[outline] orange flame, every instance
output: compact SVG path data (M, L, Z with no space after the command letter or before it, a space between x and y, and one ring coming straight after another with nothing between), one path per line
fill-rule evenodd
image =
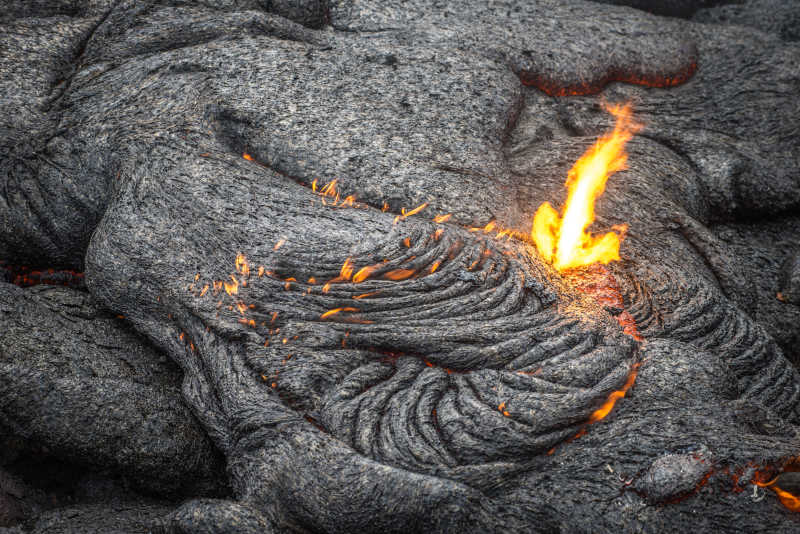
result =
M791 511L796 512L800 512L800 498L774 485L770 487L777 495L780 501L785 507Z
M762 487L767 487L775 492L776 495L783 506L793 512L800 512L800 497L780 488L776 483L779 477L776 476L767 482L765 473L757 472L752 481L756 485ZM794 463L785 468L786 471L797 471L798 469Z
M325 185L320 191L320 195L332 197L336 197L338 193L337 188L338 179L335 179Z
M400 281L409 278L415 274L415 271L410 269L395 269L384 274L384 277L394 281Z
M405 220L407 218L417 214L418 213L423 210L430 204L426 202L409 211L406 211L405 207L401 208L401 215L397 215L394 219L394 224L401 220Z
M230 296L238 294L238 289L239 283L237 279L232 275L230 277L233 283L224 283L224 288L226 293Z
M348 257L345 261L340 271L340 278L344 280L349 280L353 273L354 268L352 263L351 258Z
M249 276L250 268L249 270L249 265L244 254L238 253L235 261L235 265L237 272L241 273L242 275Z
M600 138L575 164L569 172L566 183L568 195L563 214L559 215L548 201L540 205L534 217L532 232L532 237L537 248L546 261L551 262L559 271L598 262L605 263L620 259L619 251L622 235L612 231L598 237L593 236L585 230L594 220L594 202L603 193L607 179L612 174L625 168L627 157L623 147L642 126L632 121L630 104L609 107L608 111L617 118L614 130Z

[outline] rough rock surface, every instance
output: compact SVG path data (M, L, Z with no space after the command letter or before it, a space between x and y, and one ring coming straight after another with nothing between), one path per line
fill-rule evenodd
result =
M113 314L99 309L89 294L66 288L43 286L24 289L8 284L0 284L0 315L4 328L0 335L0 428L26 441L27 447L45 448L67 461L128 473L134 483L155 492L184 492L190 495L220 487L221 463L206 436L179 397L179 371ZM75 432L76 423L83 431Z
M800 48L776 24L725 25L708 2L662 2L659 13L695 17L699 22L656 16L628 7L581 1L453 2L346 0L192 2L188 1L12 3L3 17L0 140L0 261L84 270L87 290L0 287L5 334L0 343L0 422L14 433L56 449L65 462L98 463L165 497L196 496L177 507L140 499L51 510L25 529L156 528L165 532L594 532L797 531L799 519L769 490L751 490L800 456L800 375L785 354L798 363L798 267ZM627 169L613 176L597 208L597 228L628 224L621 261L605 269L559 275L525 239L500 237L486 223L526 233L541 201L563 202L563 181L572 163L612 124L604 102L631 101L643 131L630 143ZM225 459L232 497L212 500L219 462L196 420ZM613 299L597 301L598 275ZM625 392L604 419L597 409ZM181 367L183 379L162 360L163 353ZM761 14L770 7L762 1L746 7Z
M784 41L800 41L800 15L794 2L783 2L779 0L752 0L747 2L737 3L730 5L721 5L700 9L694 14L693 19L699 22L718 24L732 24L752 27L780 37Z

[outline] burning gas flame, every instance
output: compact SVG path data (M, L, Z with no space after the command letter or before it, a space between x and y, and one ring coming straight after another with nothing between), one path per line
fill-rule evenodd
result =
M566 184L568 195L563 214L559 215L549 202L545 202L538 209L533 220L532 237L537 248L546 261L551 262L558 271L595 263L606 263L619 259L619 248L623 234L612 231L596 238L585 230L594 220L594 202L603 193L607 179L612 174L625 168L627 157L623 147L642 126L632 121L630 104L610 106L606 109L617 118L613 131L603 136L577 161L569 172ZM626 226L616 228L620 232L624 232Z

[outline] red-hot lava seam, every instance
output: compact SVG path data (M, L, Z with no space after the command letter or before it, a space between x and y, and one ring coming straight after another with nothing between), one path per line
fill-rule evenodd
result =
M638 330L635 320L625 308L621 289L616 279L608 268L601 264L593 264L593 265L569 272L567 276L572 285L581 292L592 296L594 300L606 308L623 328L623 332L641 343L644 339Z
M645 340L638 331L633 317L625 310L620 287L610 270L601 264L597 264L572 272L568 276L578 290L591 295L601 304L613 313L626 334L641 342ZM800 511L800 498L780 488L775 483L779 472L800 471L800 457L788 460L781 468L752 464L739 468L732 474L727 467L720 471L729 474L733 482L734 491L739 492L744 491L738 484L746 469L756 469L755 473L750 480L756 486L769 488L774 491L782 504L791 511ZM614 392L601 407L593 413L587 424L593 424L608 415L617 400L623 397L633 384L641 361L633 365L626 382L622 389ZM681 500L693 495L705 485L715 472L714 468L710 469L693 491L676 499ZM586 432L584 427L572 440Z
M591 296L611 313L622 327L624 333L641 343L644 339L639 332L634 319L625 309L620 287L610 270L602 264L594 264L589 266L573 270L566 274L567 279L580 291ZM631 365L626 381L620 389L611 393L600 407L592 413L586 423L577 434L567 440L567 444L587 434L589 426L598 422L608 416L613 409L617 401L623 398L634 384L641 362L636 362ZM548 450L548 455L552 455L557 447Z
M628 83L650 87L663 88L677 86L689 80L697 70L697 63L693 61L687 67L671 76L655 75L639 75L635 73L620 71L611 71L593 83L583 82L566 86L544 75L525 72L519 74L523 84L536 87L550 96L581 96L597 94L609 83L618 82Z
M70 270L61 270L51 269L37 270L24 266L10 265L0 260L0 268L6 271L8 280L15 285L22 287L28 287L38 285L58 285L76 288L84 288L84 273Z

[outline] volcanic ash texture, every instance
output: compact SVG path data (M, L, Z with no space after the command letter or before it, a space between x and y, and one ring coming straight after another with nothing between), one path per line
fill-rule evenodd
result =
M797 359L796 210L800 202L797 168L798 49L782 34L720 24L713 7L696 12L697 22L658 17L627 7L587 2L457 2L435 9L427 2L241 2L220 3L166 1L32 7L14 4L4 19L3 102L9 106L0 126L0 257L6 265L85 269L85 289L0 287L7 333L1 340L0 422L12 433L56 450L63 461L101 466L136 482L136 489L182 503L130 498L113 506L86 503L41 514L36 528L77 528L102 515L132 531L197 532L569 532L753 531L794 532L798 521L770 489L756 487L799 456L800 375L783 353ZM628 169L613 175L597 209L599 227L628 224L620 263L563 275L555 272L523 238L541 201L560 203L569 166L612 124L602 101L631 100L644 129L629 145ZM688 17L700 6L663 2L663 12Z

